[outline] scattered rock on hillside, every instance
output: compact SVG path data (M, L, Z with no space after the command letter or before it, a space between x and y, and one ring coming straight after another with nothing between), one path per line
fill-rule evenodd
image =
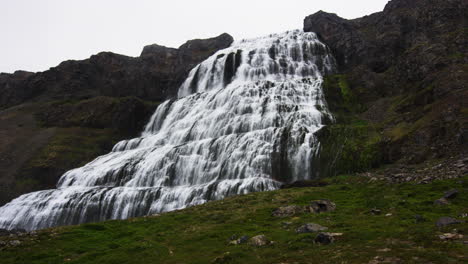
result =
M304 208L300 206L294 205L288 205L290 206L280 207L273 211L272 215L276 217L287 217L291 216L304 212Z
M435 206L436 205L447 205L451 203L445 198L441 198L434 201Z
M438 236L442 240L452 240L463 239L464 236L462 234L454 233L446 233Z
M254 237L253 236L250 240L250 243L255 246L257 246L259 247L268 245L272 243L266 236L262 235L258 235Z
M315 242L321 244L326 245L330 244L334 242L334 237L329 233L319 233L314 240Z
M436 223L436 226L440 228L450 225L463 223L462 221L449 217L440 217Z
M9 241L9 245L12 246L19 246L21 243L21 241L17 240L11 240L13 241Z
M458 195L458 191L457 189L453 189L446 192L445 192L443 197L434 201L434 204L437 205L441 205L441 206L450 204L449 198L450 199L454 199Z
M402 259L390 257L375 256L368 264L384 264L382 263L391 264L397 264L402 263L401 260Z
M456 198L456 197L458 194L459 193L457 189L454 189L450 190L444 193L444 194L443 198L448 199L452 199Z
M371 209L370 212L372 215L380 215L381 214L381 210L379 209L373 208L375 209Z
M417 224L418 223L425 222L426 220L423 216L419 215L415 215L414 217Z
M0 237L3 236L20 236L26 233L27 233L27 231L23 229L14 229L12 230L0 229Z
M308 223L304 225L303 225L296 229L296 233L309 233L314 232L325 231L329 228L320 225L318 224L312 223Z
M454 157L443 161L434 167L431 162L425 162L421 168L421 164L416 165L398 166L393 166L377 173L375 172L360 173L359 175L369 178L369 181L385 180L391 183L395 183L416 182L419 184L428 184L436 180L441 180L458 178L462 177L468 173L468 165L464 165L463 167L455 166L457 164L462 164L460 163L454 163L460 158Z
M238 238L237 235L232 235L234 236L231 236L230 240L231 240L229 244L237 245L245 243L249 240L249 237L245 235Z
M312 201L309 207L307 208L313 213L317 213L330 212L336 210L336 204L326 199L322 199L324 200L320 200Z

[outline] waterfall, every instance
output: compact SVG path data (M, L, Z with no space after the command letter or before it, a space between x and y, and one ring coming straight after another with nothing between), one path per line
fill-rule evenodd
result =
M239 194L277 189L281 183L310 178L313 170L312 160L317 154L320 145L313 134L323 126L323 118L332 118L327 108L322 91L323 75L333 70L334 61L327 47L317 39L315 34L297 30L258 38L234 42L231 47L219 51L193 69L179 90L177 99L168 100L159 106L146 126L140 137L116 143L111 153L99 157L82 167L68 171L60 178L56 189L40 191L23 195L0 208L0 228L10 229L19 228L31 230L56 226L148 215L182 208Z

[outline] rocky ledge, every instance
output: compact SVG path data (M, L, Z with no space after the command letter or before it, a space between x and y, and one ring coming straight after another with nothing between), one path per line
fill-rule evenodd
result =
M66 99L86 99L98 96L107 96L116 97L135 96L142 99L152 101L161 101L176 95L178 88L185 79L191 69L196 65L220 49L226 48L233 42L233 38L225 33L217 37L209 39L199 39L188 41L178 49L164 47L157 44L146 46L139 57L130 57L109 52L103 52L92 56L88 59L79 61L66 61L44 72L34 73L19 71L12 74L0 73L0 109L9 107L29 101L46 101Z

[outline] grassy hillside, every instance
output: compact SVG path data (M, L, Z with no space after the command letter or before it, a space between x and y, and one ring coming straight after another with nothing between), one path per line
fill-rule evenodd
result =
M141 131L156 107L157 103L144 101L133 97L114 98L110 97L96 97L91 99L79 100L63 100L44 103L33 103L16 106L0 112L0 206L25 193L40 190L54 188L60 176L68 170L84 165L99 156L108 153L118 141L137 136Z
M358 176L343 176L328 179L329 186L289 189L239 196L165 214L122 221L113 221L50 229L22 236L1 238L7 245L0 248L0 263L153 263L395 263L466 263L468 248L466 235L468 223L452 225L440 229L434 224L440 217L447 216L463 220L468 210L468 177L434 182L429 184L390 184ZM329 199L337 204L336 211L321 214L299 213L290 217L280 218L272 216L272 211L281 206L294 205L307 205L315 199ZM315 223L329 228L327 232L343 233L334 243L327 245L313 243L317 233L297 234L295 229L306 223ZM254 236L262 234L274 242L270 245L259 247L246 243L235 245L229 243L231 236ZM455 187L460 193L447 205L435 205L434 201L442 197L445 192ZM438 236L444 233L456 233L461 234L465 233L465 237L449 241L441 240ZM380 210L380 214L371 213L372 208ZM11 245L13 240L18 240L20 245Z

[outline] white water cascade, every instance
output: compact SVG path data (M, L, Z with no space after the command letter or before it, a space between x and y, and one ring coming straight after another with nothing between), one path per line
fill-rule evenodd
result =
M57 185L57 189L40 191L23 195L0 208L0 228L32 230L56 226L148 215L182 208L238 194L277 189L281 183L310 178L314 169L311 164L320 146L313 134L322 127L324 118L331 118L322 93L323 75L333 70L334 61L327 47L318 40L315 34L296 30L280 34L274 34L260 38L234 42L230 48L221 50L193 69L185 82L179 89L179 98L166 101L159 106L139 138L119 142L109 154L97 158L83 167L69 171L62 176Z

